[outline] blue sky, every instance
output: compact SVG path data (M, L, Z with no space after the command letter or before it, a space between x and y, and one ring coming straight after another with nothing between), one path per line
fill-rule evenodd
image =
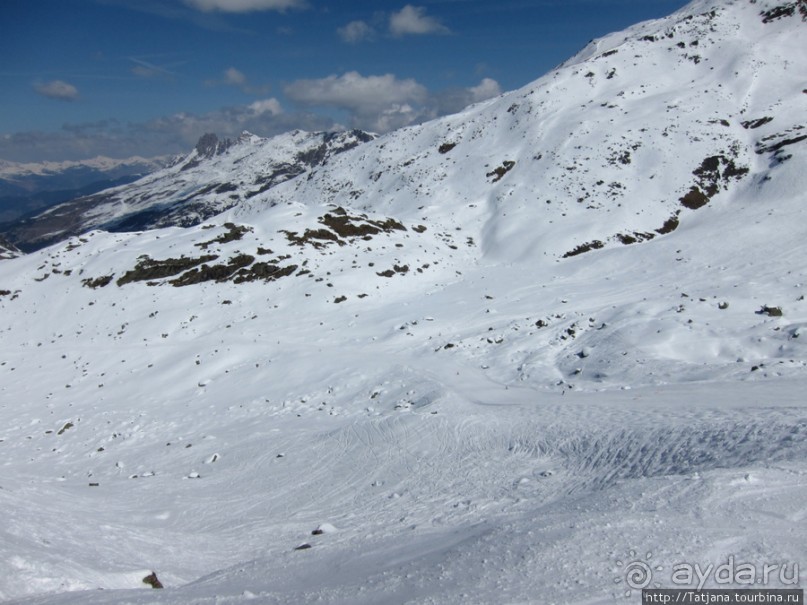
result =
M355 127L382 132L456 111L469 104L530 83L579 50L590 40L646 19L664 16L686 5L686 0L429 0L418 1L250 0L2 0L0 12L0 160L21 161L80 159L101 154L116 157L186 152L205 131L232 137L246 129L266 137L295 128L314 130Z

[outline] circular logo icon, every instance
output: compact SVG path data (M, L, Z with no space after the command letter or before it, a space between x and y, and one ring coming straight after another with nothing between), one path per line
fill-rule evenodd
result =
M648 564L642 561L634 561L629 563L625 567L625 581L631 589L640 590L647 587L651 584L653 576L653 571Z
M635 550L631 550L625 560L619 559L615 560L616 570L619 574L614 580L615 584L620 585L625 585L626 589L623 594L626 597L630 597L633 591L640 591L651 586L656 587L660 587L659 582L653 582L655 572L664 570L662 566L652 566L651 562L653 554L649 551L643 559Z

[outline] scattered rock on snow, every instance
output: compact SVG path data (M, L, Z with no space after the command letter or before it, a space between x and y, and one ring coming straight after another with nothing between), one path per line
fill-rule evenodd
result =
M155 572L151 571L153 572L147 576L143 578L142 582L149 585L154 589L160 589L164 588L163 584L159 580Z
M316 529L312 531L312 535L321 535L330 533L334 533L338 530L332 524L328 523L324 523L319 525Z
M755 313L762 315L767 315L771 317L779 317L783 316L783 311L781 307L777 306L772 306L764 305Z

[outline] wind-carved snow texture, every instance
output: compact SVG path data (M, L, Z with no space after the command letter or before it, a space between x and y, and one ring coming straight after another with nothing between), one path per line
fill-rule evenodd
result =
M151 177L115 194L172 191L174 179L195 175L186 187L242 180L254 194L194 226L127 232L88 231L45 249L0 262L0 597L14 603L448 603L612 603L638 597L625 572L632 560L650 565L654 583L671 588L674 565L771 564L807 567L804 539L807 411L807 273L804 238L807 149L803 2L700 0L669 17L597 40L556 70L523 88L443 119L370 140L260 191L262 155L288 141L322 140L302 132L266 142L251 138L212 153L190 169ZM766 587L792 587L778 574Z

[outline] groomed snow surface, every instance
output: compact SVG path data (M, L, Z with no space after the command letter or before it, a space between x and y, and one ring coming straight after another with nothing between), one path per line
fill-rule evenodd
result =
M633 569L649 570L648 585L672 588L676 566L756 565L780 565L762 587L801 587L807 564L807 305L805 145L797 140L804 121L803 54L793 53L802 23L798 14L764 24L759 15L776 2L698 2L670 18L608 37L533 85L444 120L370 141L199 226L130 233L93 232L0 265L0 601L26 604L457 603L639 603ZM721 167L708 202L694 209L679 202L717 163ZM632 102L619 88L639 93L643 77L655 89ZM730 84L738 89L724 97L692 96ZM699 62L680 56L679 40L691 54L697 32ZM651 234L652 238L626 244L616 234ZM203 256L217 256L194 268L170 269ZM154 572L165 588L156 591L142 581ZM576 246L595 241L603 244L570 256ZM600 109L598 94L623 108ZM597 182L621 184L598 193ZM675 215L676 229L659 229ZM719 586L713 572L703 586Z

